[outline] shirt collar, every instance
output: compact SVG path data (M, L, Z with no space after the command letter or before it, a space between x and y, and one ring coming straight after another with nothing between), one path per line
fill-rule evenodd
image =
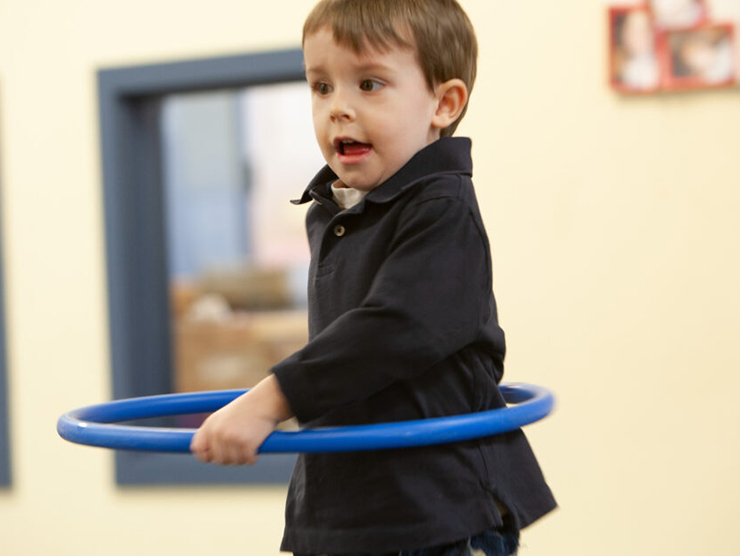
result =
M463 137L449 137L439 139L418 152L394 175L367 194L365 200L376 203L382 203L391 201L419 180L434 174L458 173L472 176L471 139ZM291 202L295 204L303 204L313 199L311 193L327 198L331 198L330 184L337 180L337 176L327 165L320 170L308 185L300 199Z

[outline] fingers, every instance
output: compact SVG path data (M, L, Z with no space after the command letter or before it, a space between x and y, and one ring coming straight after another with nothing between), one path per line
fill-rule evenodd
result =
M190 444L190 450L197 459L204 463L208 463L212 461L212 455L209 448L207 434L201 427L194 435Z
M258 460L257 447L253 447L248 441L236 435L221 431L214 427L209 427L207 421L194 435L190 445L190 450L197 459L204 463L214 463L222 465L254 465Z
M238 447L234 447L225 457L222 463L224 465L254 465L259 459L256 453L247 450L239 449Z
M229 466L232 465L253 465L259 459L254 451L247 447L241 445L237 442L225 442L223 443L218 443L219 448L212 456L211 462Z

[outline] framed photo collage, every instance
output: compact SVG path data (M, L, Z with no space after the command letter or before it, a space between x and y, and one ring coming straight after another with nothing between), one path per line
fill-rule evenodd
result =
M735 41L735 26L731 23L716 22L712 20L707 0L650 0L641 4L626 6L610 6L609 11L609 73L611 86L620 93L631 94L647 94L663 91L709 89L738 85L738 66Z

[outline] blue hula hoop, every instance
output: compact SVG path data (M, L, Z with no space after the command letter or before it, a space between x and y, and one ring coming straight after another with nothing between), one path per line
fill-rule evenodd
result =
M406 448L463 441L508 432L542 419L550 413L554 405L554 396L548 389L539 386L517 383L499 385L504 398L512 406L471 414L402 422L293 431L274 431L261 446L258 453L296 453L341 452ZM61 437L73 443L119 450L190 453L189 446L196 429L185 429L120 425L115 424L123 421L182 414L212 412L222 407L248 390L222 390L206 392L171 394L119 400L76 409L61 416L57 424L57 431Z

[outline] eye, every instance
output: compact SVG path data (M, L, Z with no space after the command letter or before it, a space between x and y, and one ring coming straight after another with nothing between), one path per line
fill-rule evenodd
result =
M384 85L382 83L376 80L372 79L366 79L361 81L360 88L362 91L369 92L376 91Z
M315 92L322 96L328 95L332 90L331 86L327 83L323 82L317 82L311 87Z

